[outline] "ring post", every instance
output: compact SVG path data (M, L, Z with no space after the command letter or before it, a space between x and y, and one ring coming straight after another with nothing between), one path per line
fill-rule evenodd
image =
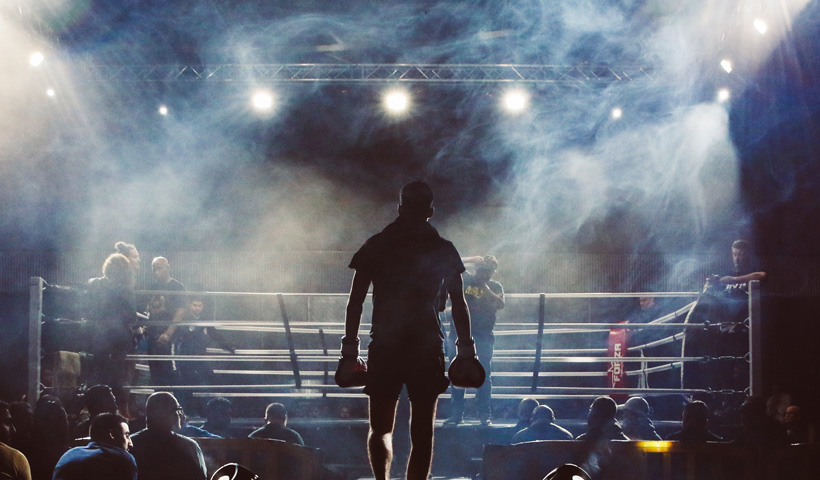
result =
M27 370L27 396L28 402L33 410L39 397L39 392L41 369L41 360L40 356L41 344L42 319L44 279L40 277L31 277L29 285L30 300L29 309L28 347Z
M287 314L282 293L278 293L277 296L286 335L294 377L295 385L297 389L301 388L301 379L299 365L291 332L289 320Z
M749 365L750 393L751 396L762 394L763 390L762 377L763 379L762 364L762 318L761 313L760 280L753 280L749 282L748 296L749 318Z
M542 292L539 297L539 320L534 363L533 366L533 373L531 389L532 393L536 391L538 384L538 379L540 368L542 348L545 317L545 303L546 295Z

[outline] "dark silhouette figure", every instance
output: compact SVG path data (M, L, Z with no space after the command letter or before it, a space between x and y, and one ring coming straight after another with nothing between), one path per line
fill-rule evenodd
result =
M218 435L224 438L232 438L231 428L232 418L232 403L226 398L220 396L209 401L206 406L206 421L203 426L203 429L213 434Z
M689 403L684 407L682 418L682 429L669 435L666 440L684 441L689 442L706 442L710 441L717 442L723 441L723 438L712 432L708 429L709 417L709 408L704 402L696 400Z
M265 413L265 417L266 425L256 430L249 434L249 438L261 438L282 440L289 443L300 445L304 445L304 442L300 434L287 426L287 411L284 405L280 403L272 403L267 406Z
M57 398L45 394L38 401L35 407L34 413L32 439L28 451L24 452L29 459L33 480L50 480L56 463L68 448L69 444L69 426L66 412Z
M114 414L118 412L116 399L111 388L106 385L95 385L87 390L83 396L85 407L88 412L88 418L83 420L73 427L71 437L75 439L80 438L88 437L90 425L94 417L103 413L109 413Z
M534 409L532 416L532 422L530 426L516 433L512 439L512 444L532 441L545 440L572 440L573 436L569 431L555 423L555 418L554 413L550 407L546 405L540 405Z
M442 311L448 294L452 304L453 323L458 335L457 347L461 358L475 359L475 346L471 337L469 314L464 296L461 275L465 268L455 247L441 237L428 221L433 215L433 192L424 182L412 182L402 187L397 219L378 234L368 239L351 260L350 267L355 270L346 311L345 336L342 341L342 370L348 364L358 364L358 334L364 302L371 284L373 288L373 312L369 346L367 379L364 391L369 397L370 428L368 436L368 450L372 469L376 480L387 480L392 461L392 440L397 402L402 388L406 386L411 406L410 434L411 448L406 477L410 480L425 480L429 474L432 456L433 426L438 396L446 390L449 382L444 373L445 367L443 342L444 336L437 312Z
M132 452L138 466L139 480L202 480L208 478L202 451L196 441L174 432L180 429L182 409L174 396L167 392L156 392L149 397L146 403L146 417L147 427L132 436L133 445Z
M621 425L625 435L631 440L661 440L660 435L656 432L655 427L650 417L651 411L649 404L643 397L631 397L619 409L622 416Z
M31 480L31 474L29 462L23 453L9 445L15 430L8 404L4 401L0 401L0 478L7 478L13 480Z

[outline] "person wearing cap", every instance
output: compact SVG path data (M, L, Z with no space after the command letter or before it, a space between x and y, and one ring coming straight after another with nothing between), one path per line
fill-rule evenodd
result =
M411 436L411 450L406 475L407 480L426 480L431 467L435 414L438 396L446 390L450 382L445 376L444 337L438 315L447 297L451 299L454 324L458 333L457 345L462 364L475 358L475 347L471 335L469 312L464 297L461 274L465 268L453 243L442 238L428 221L433 215L433 192L425 182L415 181L401 188L397 219L378 234L370 237L351 259L350 267L355 269L346 310L345 329L341 350L342 356L336 378L341 386L339 373L355 371L363 362L359 355L359 331L364 302L372 283L373 289L373 309L364 393L369 397L369 430L367 444L370 463L376 480L387 480L392 462L392 438L399 394L405 385L411 406L410 432Z
M656 431L653 423L650 418L651 410L647 401L641 397L630 397L624 404L619 406L618 410L622 417L621 425L625 435L631 440L662 440Z
M514 444L532 441L547 440L572 440L574 437L569 431L555 423L555 418L553 410L548 405L539 405L533 410L532 417L532 422L530 426L516 433L513 437L511 443Z
M491 379L492 361L494 346L494 335L493 331L497 317L497 311L503 309L505 305L503 286L492 278L498 267L498 262L495 256L489 254L482 256L463 257L462 261L467 265L473 264L475 273L466 272L462 275L464 284L464 294L470 313L472 331L475 341L477 354L486 372L486 378L482 386L476 391L476 413L481 425L490 425L492 383ZM465 409L465 390L454 386L451 391L450 416L446 424L458 424L462 422ZM450 329L450 344L455 344L456 330Z

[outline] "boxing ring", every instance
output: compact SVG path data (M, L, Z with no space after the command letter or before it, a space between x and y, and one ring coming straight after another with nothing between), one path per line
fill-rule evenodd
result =
M716 323L687 323L685 319L697 301L699 292L579 293L505 294L507 306L500 314L495 330L495 351L493 361L493 399L519 399L525 397L549 400L586 400L599 395L632 395L653 396L711 394L761 394L762 379L760 295L759 282L753 281L748 288L748 314L740 327L748 331L749 352L741 357L684 356L682 345L688 329L717 330L738 324ZM364 398L360 388L343 389L335 385L333 376L339 356L339 340L344 332L344 314L347 294L222 292L173 292L137 291L137 295L177 295L205 297L213 316L206 321L173 323L181 328L211 326L230 338L236 348L234 353L210 347L205 355L148 355L140 352L128 356L144 374L146 361L191 362L212 362L216 383L209 385L153 385L143 380L125 387L135 393L150 393L157 390L188 391L195 397L330 398ZM563 321L551 313L552 305L563 302L590 302L641 297L673 300L682 304L645 324L587 318L583 321ZM741 389L683 388L683 379L677 384L667 382L693 362L708 364L723 361L748 363L748 385ZM34 403L41 392L43 304L51 288L41 277L30 278L28 399ZM620 332L642 332L641 337L650 339L613 352L611 339ZM372 306L367 300L360 330L362 351L365 356ZM143 326L166 326L171 323L144 321ZM654 379L665 372L666 383L659 385ZM618 382L612 381L617 372Z

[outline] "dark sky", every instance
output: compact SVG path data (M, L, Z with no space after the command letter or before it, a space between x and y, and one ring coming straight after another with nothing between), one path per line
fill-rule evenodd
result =
M610 252L656 251L683 252L721 249L736 236L756 239L764 253L810 253L819 236L813 220L818 209L816 147L818 110L817 2L786 1L787 15L772 6L781 2L740 2L741 9L710 0L671 6L662 1L360 2L346 7L337 2L133 1L23 2L24 8L2 13L16 49L3 63L7 112L0 143L3 147L1 249L106 247L123 238L157 249L352 249L393 216L396 193L403 183L419 178L429 181L437 192L437 226L458 243L469 245L477 236L494 250ZM168 80L164 82L93 81L81 67L89 61L100 65L310 63L433 63L438 64L647 65L653 75L620 82L577 82L571 85L526 85L531 109L515 117L500 112L498 102L508 85L408 83L413 102L409 116L391 119L379 108L383 84L304 84ZM275 93L275 112L259 116L249 106L250 91L263 86ZM46 62L36 70L24 63L33 47L46 50ZM763 37L750 29L758 14L769 21L770 31ZM724 56L732 58L736 69L729 75L717 65ZM730 102L714 101L719 87L731 89ZM169 106L169 116L157 115L160 103ZM624 110L621 120L610 117L615 107ZM45 88L55 88L56 97L44 97Z

